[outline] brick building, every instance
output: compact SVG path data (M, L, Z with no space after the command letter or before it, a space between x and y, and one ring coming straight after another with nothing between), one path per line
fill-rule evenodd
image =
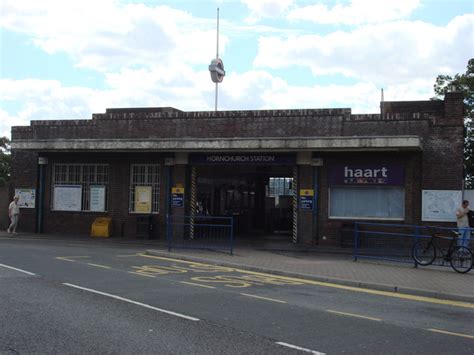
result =
M164 237L166 214L178 216L200 213L215 216L234 216L237 238L262 238L269 235L300 243L337 244L342 224L355 220L363 220L413 224L421 224L421 195L423 190L461 190L463 174L463 111L462 94L449 92L443 101L382 102L380 114L352 114L350 109L319 109L195 112L185 112L172 108L139 108L111 109L83 120L32 121L30 126L12 127L12 151L13 165L12 188L35 189L36 207L22 210L21 229L33 232L88 234L94 218L107 215L113 219L116 235L135 235L138 216L150 216L158 227L155 237ZM172 200L172 191L183 192L182 199Z

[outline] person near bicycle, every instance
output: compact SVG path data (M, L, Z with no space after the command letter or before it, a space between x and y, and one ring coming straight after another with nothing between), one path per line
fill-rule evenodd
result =
M470 211L469 206L469 200L463 200L461 206L456 209L457 224L458 230L460 234L458 238L458 246L463 246L469 248L470 236L471 232L470 231L469 220L468 215Z

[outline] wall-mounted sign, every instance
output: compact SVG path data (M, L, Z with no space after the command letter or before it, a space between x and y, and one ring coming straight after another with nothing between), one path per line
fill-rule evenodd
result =
M105 186L90 186L90 211L94 211L101 212L105 211Z
M150 186L136 186L135 189L135 207L134 212L139 213L151 213L152 211L152 187Z
M314 197L314 190L312 189L300 189L299 200L299 205L301 210L309 211L313 211Z
M221 154L217 153L207 154L189 154L189 164L196 165L292 165L296 164L296 155L294 154L249 153L225 153Z
M19 196L19 199L18 204L20 208L35 208L35 189L15 189L15 195Z
M329 167L329 185L377 185L400 186L405 185L405 171L403 167L390 165L355 165L350 164L346 165L335 165Z
M173 187L172 190L172 207L184 207L184 188L180 187Z
M452 222L456 222L456 209L461 206L462 198L462 192L454 190L422 190L422 221Z
M59 211L81 211L82 205L82 185L55 185L54 190L53 209Z

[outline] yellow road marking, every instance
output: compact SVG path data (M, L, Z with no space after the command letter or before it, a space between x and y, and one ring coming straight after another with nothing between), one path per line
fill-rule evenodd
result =
M280 276L256 272L233 268L234 271L247 274L259 275L267 277L269 276L283 280L297 282L309 285L314 285L333 288L362 293L396 298L420 302L445 305L457 307L474 309L474 303L459 301L439 299L430 297L412 295L394 292L374 290L350 286L341 285L328 282L323 282L297 278L284 276ZM204 263L184 261L184 260L148 255L141 253L139 256L187 264L194 264L209 265Z
M194 283L183 281L179 282L185 284L190 285L197 286L205 288L214 289L215 289L215 287Z
M57 257L55 258L61 260L65 261L74 262L77 261L73 259L88 258L90 258L90 256L66 256L64 257Z
M243 293L241 293L241 295L249 297L253 297L254 298L266 300L281 303L288 303L285 301L283 301L275 299L265 297L254 295Z
M139 273L130 271L127 273L129 273L142 276L148 277L155 278L155 276L142 273Z
M370 317L356 314L343 312L332 310L328 310L330 309L326 310L328 312L340 315L342 315L354 317L371 320L376 321L381 321L381 319L377 318Z
M434 329L427 329L430 331L444 334L456 336L463 337L471 339L474 339L474 335L470 335L466 334L451 332L442 330Z
M110 269L110 267L98 264L88 263L87 263L88 265L102 268L109 269Z

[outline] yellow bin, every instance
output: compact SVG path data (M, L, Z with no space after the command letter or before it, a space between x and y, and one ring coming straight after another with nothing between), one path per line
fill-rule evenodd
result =
M110 237L112 233L112 218L106 217L100 217L95 219L91 227L91 237Z

